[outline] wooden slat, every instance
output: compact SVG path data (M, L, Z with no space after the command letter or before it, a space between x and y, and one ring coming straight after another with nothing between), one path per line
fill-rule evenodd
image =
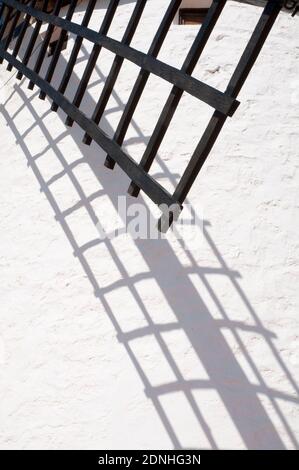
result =
M15 46L13 50L13 56L15 57L17 56L19 52L26 33L28 28L30 24L30 20L31 16L28 14L26 14L20 31L16 41ZM12 64L8 63L7 68L8 72L12 70ZM34 8L35 4L36 4L37 0L32 0L30 5Z
M160 146L182 97L184 91L174 86L160 115L157 123L145 150L140 163L147 173L149 171ZM198 61L222 11L226 3L226 0L214 0L194 42L186 58L181 70L189 75L191 75ZM135 182L131 182L128 192L132 196L137 197L140 190Z
M79 107L81 103L86 90L93 71L101 51L102 47L100 44L95 44L91 52L85 69L74 98L72 103L77 107ZM100 35L106 35L110 27L119 4L119 0L110 0L108 7L99 32ZM66 126L72 126L73 122L72 118L68 115L65 122Z
M114 60L108 76L105 82L103 90L97 104L91 119L97 124L99 123L107 105L108 101L110 97L124 61L123 57L116 56ZM130 44L132 40L138 25L145 6L147 1L148 0L137 0L134 10L124 34L122 41L123 44L128 45ZM83 139L83 143L89 145L92 141L91 137L86 133Z
M11 19L11 23L8 28L7 34L5 37L3 47L6 51L7 50L13 37L15 30L16 27L20 19L21 13L20 11L15 11L14 17ZM0 64L2 64L3 60L4 59L0 58ZM27 0L23 0L24 2Z
M114 135L114 140L120 145L122 145L131 121L142 94L148 81L150 74L147 70L141 69L128 100ZM181 3L181 0L172 0L161 22L156 34L148 51L148 55L156 58L158 55L174 18ZM110 169L114 168L115 163L111 155L107 155L105 162L105 166Z
M2 15L3 17L5 12L6 13L5 16L3 23L0 28L0 41L1 41L8 25L8 24L12 17L13 9L10 5L6 8L7 9L3 8ZM5 5L4 6L5 8Z
M62 30L57 41L57 43L51 60L46 74L45 80L50 83L53 77L60 55L64 42L65 41L67 36L67 32L66 30ZM66 15L66 19L70 21L72 18L78 3L78 0L72 0L69 7ZM39 95L39 98L44 100L46 96L46 95L42 90Z
M28 43L25 53L23 57L22 62L24 65L27 65L32 54L38 37L39 35L42 24L42 20L37 20L34 28L33 29L32 34ZM47 11L49 0L44 0L42 9L43 11ZM21 80L23 76L21 72L19 71L16 76L17 80ZM32 15L28 15L25 17L29 16L28 25ZM33 9L32 7L32 11L36 11Z
M282 3L277 0L269 0L248 43L231 79L227 88L227 92L233 97L237 97L257 58L273 26L282 7ZM213 115L196 149L193 154L187 167L174 193L174 198L182 204L187 196L198 174L211 151L226 120L226 116L216 111ZM161 231L166 232L173 220L168 220L163 216L159 222L159 227Z
M5 8L6 5L3 3L1 3L0 10L0 18L1 18L4 12Z
M34 67L34 72L38 74L39 73L42 66L44 60L47 54L47 50L54 30L54 25L50 23L49 22L48 27L45 36L43 39L39 53ZM63 0L56 0L53 12L53 16L58 16L63 5ZM33 90L34 86L34 85L33 81L30 81L28 85L29 90Z
M72 51L65 70L61 81L58 90L60 93L64 94L66 90L78 57L83 41L83 37L77 35L75 41ZM87 27L91 18L97 0L89 0L81 25L83 27ZM57 103L53 102L51 108L52 111L57 111L58 107Z

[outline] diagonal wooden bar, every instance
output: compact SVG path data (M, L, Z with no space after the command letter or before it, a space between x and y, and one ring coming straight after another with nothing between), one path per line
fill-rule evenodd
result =
M85 69L78 88L73 101L74 105L79 108L80 105L86 90L93 71L101 51L103 45L95 44L90 54L87 65ZM116 11L120 0L110 0L110 2L100 29L99 34L103 35L107 34L114 17ZM65 124L68 126L72 126L73 122L69 115L66 119Z
M83 40L82 36L77 35L75 41L71 54L58 89L59 92L63 94L66 90L74 68ZM91 18L97 0L90 0L87 6L81 25L83 27L87 27ZM53 102L51 108L52 111L57 111L58 107L57 103Z
M39 34L42 25L42 21L41 20L37 20L31 36L25 53L23 57L22 62L24 65L27 65L31 56ZM42 11L46 12L48 7L49 1L50 0L44 0L43 5ZM17 79L21 80L23 75L23 74L19 71L16 76ZM29 17L27 25L29 26L29 24L30 20L33 15L29 16ZM26 32L25 30L24 34L24 36ZM34 8L33 11L35 11Z
M233 97L237 97L251 70L254 65L269 34L282 8L282 1L278 0L269 0L266 5L251 37L236 68L227 88L227 92ZM182 177L173 195L175 200L182 204L187 196L198 174L211 151L226 120L227 116L215 111ZM158 226L160 231L166 232L173 221L173 216L170 212L167 216L163 215L159 221Z
M114 135L114 140L120 145L122 145L130 123L132 119L137 106L149 78L150 73L142 68L135 83L123 113ZM173 20L181 3L181 0L172 0L164 16L148 51L148 55L156 58L158 55L165 39ZM105 162L105 166L110 169L114 168L115 163L111 155L107 155Z
M51 62L49 64L45 79L47 82L51 83L60 55L64 42L67 36L67 31L63 29L61 32L54 51ZM70 21L72 18L79 0L72 0L69 7L66 15L66 19ZM45 99L46 95L42 90L39 95L39 98L43 100Z
M34 72L39 73L46 55L47 49L49 45L54 29L54 25L50 23L49 22L48 27L44 38L34 67ZM58 16L63 5L63 0L56 0L56 1L53 12L53 16ZM32 91L34 87L34 82L30 81L28 87Z
M102 92L98 102L91 119L97 124L99 123L107 105L108 101L110 97L124 61L123 57L116 56L113 62L111 69L107 78ZM137 28L147 0L137 0L134 10L124 34L122 41L123 44L128 45L130 44L132 40ZM89 145L92 141L91 137L86 134L83 139L83 143Z
M174 86L160 115L157 123L145 150L140 163L147 173L149 171L173 117L183 95L183 91ZM182 67L182 71L190 75L191 75L213 30L226 3L226 0L214 0L193 44L186 58ZM141 189L132 181L127 192L132 196L137 197Z
M15 46L13 50L13 56L15 57L17 56L19 52L26 33L28 27L29 27L31 16L28 14L26 14L24 21L23 21L21 29L16 41ZM34 9L37 0L32 0L30 4ZM12 70L12 64L8 63L7 68L8 72Z

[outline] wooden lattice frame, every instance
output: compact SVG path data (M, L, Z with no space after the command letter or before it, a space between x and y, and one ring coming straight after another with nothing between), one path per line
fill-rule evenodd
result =
M202 25L186 57L181 70L160 61L157 57L182 0L171 0L147 54L132 48L130 44L142 15L147 0L136 0L136 4L121 42L107 36L120 0L110 0L105 16L98 32L87 28L98 0L89 0L81 25L71 21L79 0L70 0L65 19L59 16L64 0L56 0L52 14L47 13L49 0L44 0L41 8L37 8L37 0L1 0L0 17L4 18L0 31L0 61L8 60L8 71L14 67L18 70L17 78L21 79L23 75L30 79L29 88L33 89L35 84L41 89L40 98L44 100L47 94L53 101L51 108L54 112L60 107L67 113L66 125L71 126L75 120L85 132L83 141L88 145L93 140L108 153L104 165L112 170L116 162L131 179L129 193L135 197L142 189L157 205L167 207L160 220L159 229L164 232L179 214L189 191L211 150L227 118L233 115L239 104L237 97L261 50L266 39L284 4L296 13L298 9L298 1L269 0L264 2L264 9L224 93L193 77L192 73L225 6L227 0L214 0ZM148 173L155 158L184 92L188 93L208 104L215 110L173 194L171 194L152 177ZM135 110L151 73L171 83L173 87L165 104L139 164L121 148ZM124 60L128 60L140 67L140 71L122 115L113 138L108 137L99 126L100 121L112 92ZM107 49L116 55L101 95L90 119L80 109L80 105L102 48ZM72 103L65 95L84 38L94 44L75 96ZM68 32L75 34L76 38L72 51L58 88L54 88L51 83L66 36ZM39 74L55 27L61 27L61 32L44 78ZM37 57L34 66L29 66L29 61L43 23L49 24ZM17 58L32 17L36 20L25 52L22 58ZM14 29L22 18L21 29L13 48L12 52L7 52L14 35Z

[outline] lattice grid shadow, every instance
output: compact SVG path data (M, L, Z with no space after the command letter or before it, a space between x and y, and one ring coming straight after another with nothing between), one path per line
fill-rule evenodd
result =
M0 61L8 60L7 70L18 69L17 78L21 79L23 75L30 79L29 88L33 89L36 84L41 89L39 97L44 100L47 94L53 101L51 109L56 112L59 106L67 114L66 125L71 126L75 121L85 132L84 143L89 145L93 139L107 154L105 166L113 170L116 162L132 181L128 191L133 196L137 196L140 190L144 191L163 211L157 227L164 233L180 214L184 202L197 176L209 154L227 118L233 115L239 104L237 97L257 58L285 2L281 0L267 0L259 20L248 42L225 91L222 92L193 77L192 73L225 6L227 0L214 0L202 25L180 69L170 66L157 58L175 16L182 0L171 0L169 5L151 44L147 54L134 49L130 45L143 13L147 0L137 0L121 42L108 37L108 32L121 0L110 1L98 33L88 27L98 0L88 0L81 25L71 21L79 1L75 0L68 1L56 0L53 10L49 13L49 0L38 1L34 0L3 0L0 10L0 16L3 20L0 30ZM212 107L214 112L184 172L172 194L150 175L149 171L180 102L184 92L191 95ZM136 162L122 147L128 129L151 73L171 83L173 87L159 117L140 162ZM98 126L114 88L124 60L129 61L140 67L140 71L113 137L112 139ZM102 48L112 52L115 56L100 97L90 118L79 109ZM73 101L72 102L64 96L69 84L84 38L94 44ZM51 83L68 32L74 34L76 39L57 90ZM44 78L40 74L55 27L62 28ZM34 65L30 67L29 62L43 23L48 25ZM18 55L33 18L35 23L23 57L19 60ZM11 53L8 49L14 37L14 31L21 19L20 31ZM294 15L297 11L297 1L287 1L285 6L293 10ZM69 2L65 19L59 17L62 7Z

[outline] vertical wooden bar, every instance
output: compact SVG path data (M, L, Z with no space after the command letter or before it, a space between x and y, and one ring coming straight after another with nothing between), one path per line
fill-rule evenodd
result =
M67 36L67 32L66 30L62 30L61 32L54 51L53 55L46 74L45 79L47 82L51 83L60 55L64 42ZM66 20L71 21L72 18L76 8L78 1L79 0L72 0L68 9L66 16ZM40 91L39 98L43 100L45 99L46 95L44 91Z
M66 90L74 68L80 49L82 45L83 39L81 36L77 36L69 59L61 81L58 90L60 93L64 94ZM97 0L90 0L88 4L81 24L83 27L87 27L91 18ZM57 103L53 102L51 108L52 111L57 111L58 107Z
M12 12L13 9L9 6L6 7L5 4L3 4L4 6L2 14L2 16L5 11L5 9L7 10L6 13L5 18L2 25L1 24L0 33L0 42L2 39L9 22L11 18Z
M28 27L30 23L31 16L27 13L23 22L21 30L17 38L15 46L12 54L15 58L18 54L24 38ZM8 72L12 70L12 64L8 63L7 68ZM35 4L36 4L37 0L32 0L30 5L34 8Z
M127 131L143 91L150 75L150 73L142 69L139 74L124 110L113 139L120 145L122 145ZM169 29L181 3L181 0L172 0L159 27L148 52L149 55L155 58L157 57L159 53ZM115 163L113 159L110 155L107 155L105 162L105 166L110 169L114 168Z
M143 155L140 164L144 168L147 173L150 169L152 164L169 126L182 97L184 91L174 86L171 91L166 103L160 115L157 123ZM189 75L191 75L213 30L226 3L226 0L214 0L194 42L185 60L181 70ZM128 192L132 196L137 197L140 190L134 182L131 182Z
M43 39L40 51L37 58L34 68L34 72L38 74L42 66L44 60L46 56L47 50L48 47L54 30L54 25L48 23L48 27L44 38ZM54 5L53 15L58 16L63 3L63 0L56 0L55 7ZM28 87L28 89L33 90L34 86L34 82L30 81Z
M124 60L125 59L119 56L116 56L113 62L111 69L107 78L102 92L98 102L91 119L97 124L99 123L106 107L121 69ZM132 15L125 32L122 41L122 43L129 46L137 28L147 0L137 0L137 2ZM88 145L92 142L92 138L86 133L83 139L83 143Z
M11 24L6 37L5 37L3 46L4 50L7 50L12 39L15 31L15 29L21 16L21 12L20 11L16 11L15 10L13 19L11 20ZM3 62L3 58L1 56L0 60L0 64L4 63ZM24 3L25 1L26 0L21 1Z
M95 44L90 54L89 59L87 65L85 69L78 88L73 101L74 105L79 108L87 87L93 71L102 48L102 47L97 44ZM104 19L99 32L101 34L106 35L108 31L113 19L120 0L110 0ZM66 119L65 124L72 127L73 121L69 115Z
M31 56L39 34L42 25L42 21L38 20L37 20L31 36L27 47L26 51L22 60L23 65L27 65ZM43 11L47 11L49 0L44 0L43 6L42 9ZM19 70L16 76L16 77L16 78L20 80L23 76L23 75ZM29 25L30 18L29 16L28 23Z
M0 8L0 20L3 14L5 9L5 5L4 2L2 2Z
M273 26L282 7L282 2L279 0L269 0L266 5L255 29L235 70L226 90L232 97L236 98L240 91L254 64ZM188 165L173 195L174 198L182 205L197 176L208 156L226 120L227 116L217 111L215 111L197 147L194 152ZM172 222L172 217L170 213L170 219L163 215L160 219L158 225L160 231L164 232L168 229Z

